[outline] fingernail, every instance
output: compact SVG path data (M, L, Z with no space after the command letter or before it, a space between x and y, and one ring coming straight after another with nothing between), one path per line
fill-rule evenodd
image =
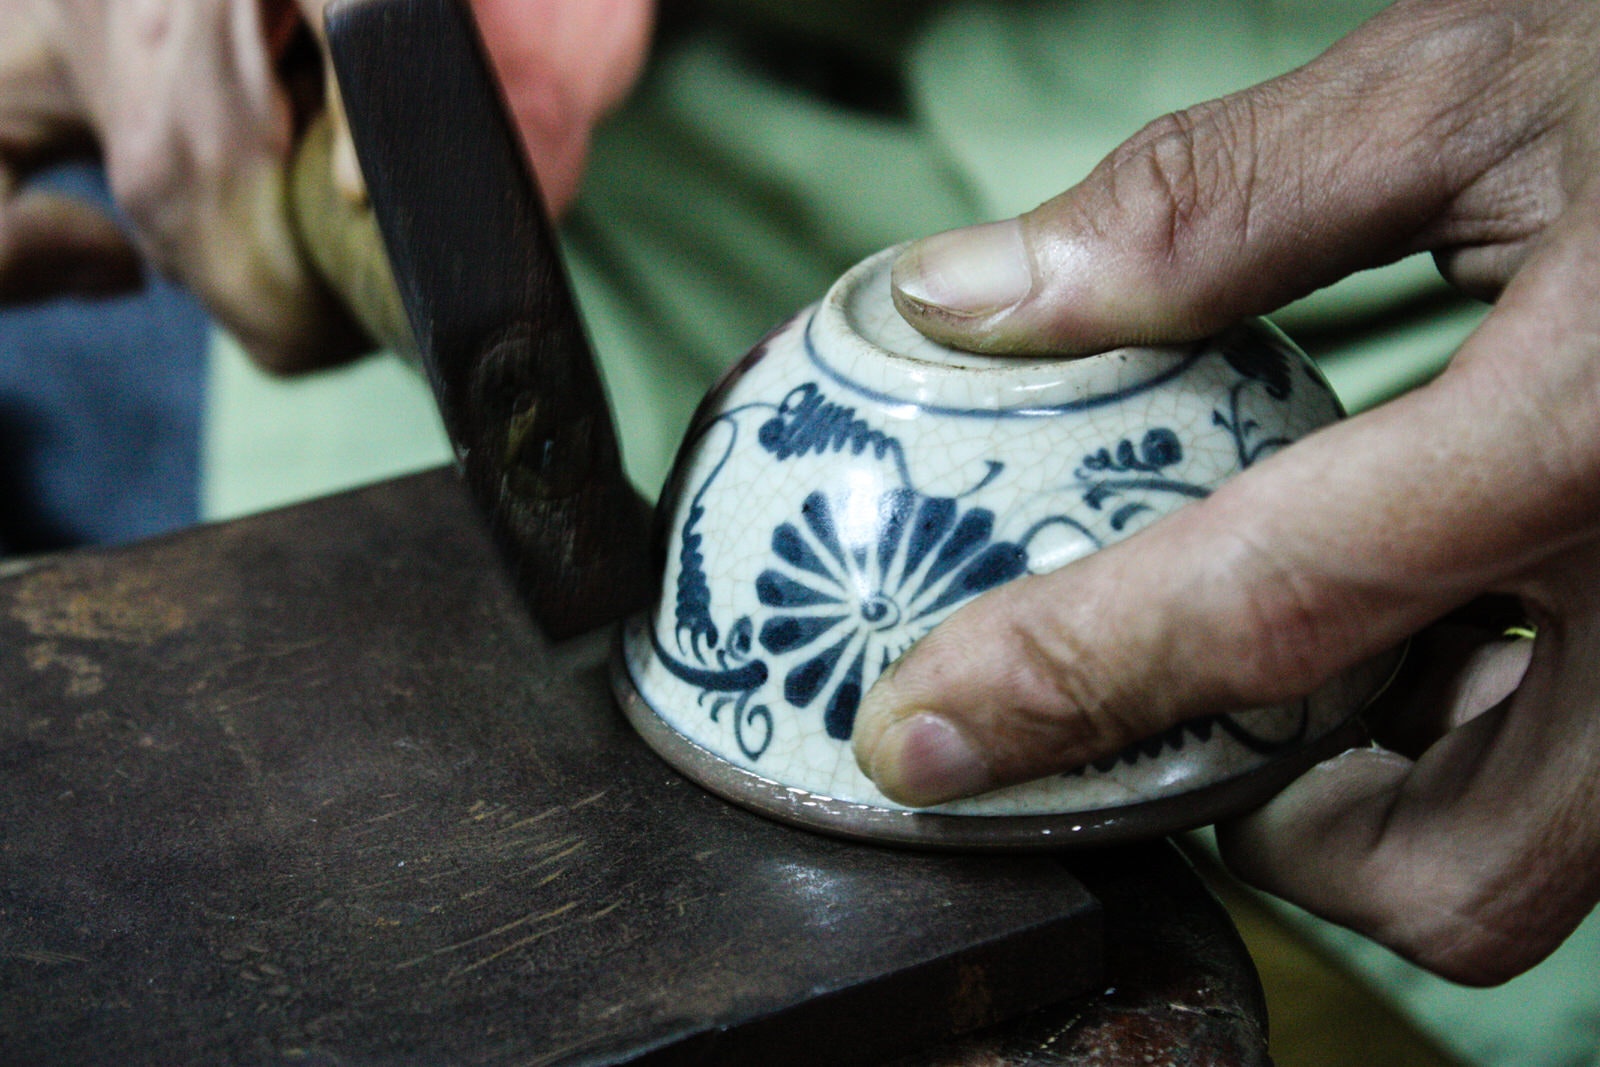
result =
M931 713L916 713L894 723L885 729L865 761L870 775L883 793L896 801L914 806L924 806L985 791L992 786L990 771L965 736L950 721Z
M901 296L917 305L964 317L978 317L1002 311L1026 298L1033 289L1033 271L1018 219L1009 219L939 234L915 243L900 256L892 269L892 283Z

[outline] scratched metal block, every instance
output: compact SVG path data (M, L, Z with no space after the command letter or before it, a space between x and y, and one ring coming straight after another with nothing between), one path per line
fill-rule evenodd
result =
M1049 859L930 857L843 844L776 826L705 795L645 751L614 709L603 678L607 634L551 648L527 620L459 483L443 472L122 551L61 556L0 581L0 1061L8 1063L870 1063L1086 990L1102 973L1098 905L1074 878Z

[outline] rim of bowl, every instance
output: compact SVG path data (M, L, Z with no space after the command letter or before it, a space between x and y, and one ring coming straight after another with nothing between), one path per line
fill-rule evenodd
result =
M611 685L622 711L645 743L678 772L722 799L787 825L849 840L932 851L1023 852L1106 845L1157 837L1203 826L1263 803L1316 764L1368 741L1369 733L1362 716L1390 684L1406 656L1404 647L1382 686L1335 727L1304 746L1281 753L1252 768L1181 793L1118 805L1041 814L960 814L890 808L836 798L782 783L734 764L686 737L663 719L640 694L622 655L620 629L609 667Z

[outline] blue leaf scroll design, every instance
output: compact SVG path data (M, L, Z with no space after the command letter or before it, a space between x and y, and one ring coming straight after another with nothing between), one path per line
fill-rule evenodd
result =
M1261 344L1242 344L1227 337L1219 341L1224 359L1241 377L1230 389L1228 411L1213 411L1213 424L1227 430L1233 439L1240 468L1247 469L1266 456L1288 445L1291 439L1284 436L1263 437L1259 422L1243 412L1242 399L1247 392L1260 391L1270 400L1280 405L1289 403L1293 393L1293 374L1290 356L1285 352Z
M738 440L738 424L734 418L722 417L711 422L702 431L702 438L718 425L729 429L723 453L690 502L680 539L675 610L675 639L677 655L667 649L652 626L651 639L657 661L672 674L700 690L699 703L709 706L710 719L717 722L723 710L732 706L736 742L747 757L758 760L772 740L774 724L770 708L753 700L770 675L766 662L750 658L753 648L753 624L747 616L735 621L725 640L711 613L711 593L702 550L703 538L698 527L706 512L704 496L727 463Z
M1182 462L1183 456L1182 444L1176 433L1167 428L1159 427L1148 430L1136 448L1130 440L1121 440L1113 450L1102 448L1086 456L1082 462L1083 468L1089 471L1141 472L1156 473Z
M1295 728L1288 736L1278 739L1268 738L1249 730L1230 714L1211 715L1177 724L1158 734L1136 742L1111 755L1064 773L1063 777L1080 777L1090 769L1103 773L1113 772L1118 766L1133 766L1146 759L1159 758L1168 751L1179 752L1192 742L1207 743L1218 733L1228 735L1255 755L1272 756L1297 747L1305 742L1310 732L1311 713L1309 699L1303 699L1298 703Z
M1234 441L1237 458L1241 469L1247 469L1268 455L1288 445L1292 440L1286 436L1263 436L1259 422L1242 411L1242 396L1256 384L1256 380L1247 378L1234 384L1229 390L1229 410L1225 413L1220 410L1213 411L1213 424L1227 430ZM1265 387L1270 397L1273 386L1269 384Z
M781 461L804 455L848 451L855 456L869 451L878 459L891 459L904 484L911 484L903 445L899 440L875 429L856 416L856 409L831 402L815 383L804 383L791 390L779 404L776 413L759 428L757 438L762 447Z
M698 529L706 511L703 501L707 492L726 465L738 440L738 423L730 419L717 419L705 432L718 425L726 425L728 433L723 453L691 500L681 533L678 557L679 571L676 581L675 636L679 649L704 665L707 655L715 651L722 635L710 612L711 594L702 550L703 536Z
M664 648L653 628L651 632L652 645L658 661L673 674L701 691L698 702L709 707L710 719L717 721L722 711L731 705L736 742L747 757L755 761L764 753L773 736L774 723L770 709L765 704L753 704L753 697L765 684L769 676L767 664L759 659L738 663L740 652L749 653L751 625L749 618L741 618L734 626L728 648L720 658L718 668L697 667L681 661Z
M1137 445L1126 439L1109 448L1103 447L1085 456L1074 473L1085 504L1097 511L1103 511L1108 503L1133 494L1164 493L1199 499L1210 494L1206 487L1169 476L1166 472L1182 462L1185 454L1180 438L1168 427L1157 427L1147 430ZM1136 498L1122 501L1112 510L1109 524L1114 531L1121 532L1133 517L1152 508Z
M865 687L949 609L1026 572L1029 557L1024 543L994 540L994 512L977 506L963 510L954 498L928 496L900 486L866 498L813 493L804 501L797 521L781 523L771 536L773 562L755 581L759 601L773 612L761 625L756 640L772 656L784 658L788 666L783 679L783 699L798 710L820 705L827 736L843 741L852 737L855 716ZM850 543L842 529L841 510L874 516L871 530Z
M1207 486L1173 476L1170 472L1184 461L1185 451L1180 437L1168 427L1149 428L1137 443L1128 438L1086 454L1073 474L1085 504L1099 512L1110 508L1109 526L1119 533L1137 516L1154 509L1139 497L1160 493L1202 499L1211 493ZM1213 409L1212 424L1226 430L1232 440L1239 469L1246 469L1290 443L1289 436L1264 434L1260 421L1246 412L1245 398L1252 393L1263 394L1271 404L1285 405L1291 402L1294 389L1293 363L1288 353L1263 345L1249 345L1224 339L1219 342L1224 360L1239 377L1229 388L1226 409Z

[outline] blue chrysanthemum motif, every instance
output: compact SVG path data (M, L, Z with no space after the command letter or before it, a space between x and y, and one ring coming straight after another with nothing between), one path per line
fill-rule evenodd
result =
M850 738L861 695L887 665L959 604L1026 571L1028 551L1018 543L993 541L995 514L984 507L962 510L955 499L925 496L907 488L829 495L816 491L805 500L799 522L785 522L774 531L771 544L777 562L759 574L756 590L761 604L773 611L759 626L758 643L781 665L783 699L799 710L822 706L826 733L840 741Z

